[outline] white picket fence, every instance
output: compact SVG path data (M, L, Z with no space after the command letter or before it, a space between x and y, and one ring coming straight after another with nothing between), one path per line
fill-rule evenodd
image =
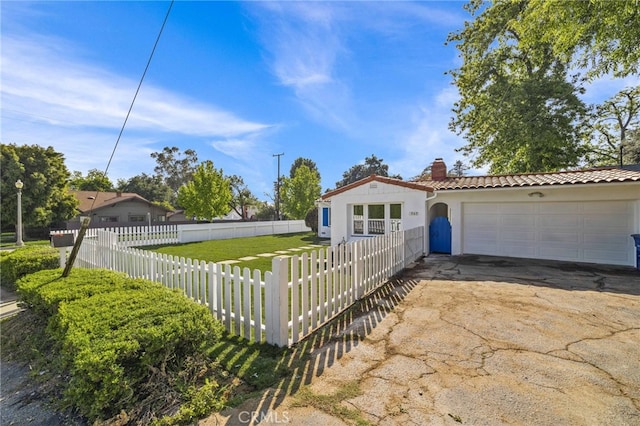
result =
M112 228L90 228L86 230L85 238L98 238L99 231L107 231L115 236L117 244L122 247L129 247L159 245L174 244L181 243L180 238L179 225L175 224L169 224L165 225L141 226L114 227ZM73 230L54 230L50 233L52 236L58 234L74 234L74 242L77 237L79 230L75 229Z
M309 232L310 228L306 226L304 220L290 220L286 221L261 221L239 222L224 222L193 224L168 224L148 226L133 226L105 228L88 228L85 234L90 237L96 237L98 230L105 230L117 234L117 243L123 247L135 247L195 242L213 240L270 235L304 232ZM79 231L75 230L57 230L51 231L51 235L60 234L74 234L74 241Z
M131 277L148 279L181 291L187 296L207 307L213 315L223 323L229 332L257 342L263 341L280 346L290 345L297 342L375 289L423 255L424 228L420 227L331 247L290 257L279 256L272 259L272 270L264 273L223 264L181 258L119 245L118 234L98 229L95 235L85 237L76 259L76 266L88 268L105 268L126 273Z

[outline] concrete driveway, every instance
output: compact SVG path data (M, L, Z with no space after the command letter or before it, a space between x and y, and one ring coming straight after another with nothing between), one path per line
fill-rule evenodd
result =
M311 352L310 358L300 358L290 379L233 409L201 421L201 425L250 423L310 425L353 424L359 421L383 425L497 425L501 424L544 425L640 425L640 273L632 268L600 267L579 264L477 256L428 257L327 328L299 345L292 358Z

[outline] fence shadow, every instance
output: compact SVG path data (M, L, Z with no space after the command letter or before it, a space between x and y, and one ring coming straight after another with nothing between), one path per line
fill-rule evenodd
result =
M263 418L268 418L268 412L276 412L286 396L296 393L302 386L309 385L314 377L319 376L362 342L404 299L420 280L403 279L401 275L397 275L364 298L359 300L348 309L292 347L287 355L282 361L282 367L289 370L287 376L269 389L265 389L260 396L244 402L239 407L221 412L218 419L228 425L239 425L256 424ZM253 412L252 416L246 415Z

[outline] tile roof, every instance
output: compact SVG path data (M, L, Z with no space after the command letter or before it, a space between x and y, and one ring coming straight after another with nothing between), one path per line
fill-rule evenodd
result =
M449 177L440 181L428 179L414 181L418 183L439 190L480 189L492 188L561 185L622 182L640 182L640 171L629 170L617 168L602 168L587 170L523 174L501 175Z
M321 200L326 200L331 197L354 188L374 181L418 190L422 191L433 192L433 188L422 182L415 182L405 181L397 179L375 175L371 175L360 180L326 193L321 196Z
M129 193L86 191L71 191L79 201L78 209L83 213L90 211L91 209L95 210L122 202L134 200L148 204L152 204L152 203L136 193Z

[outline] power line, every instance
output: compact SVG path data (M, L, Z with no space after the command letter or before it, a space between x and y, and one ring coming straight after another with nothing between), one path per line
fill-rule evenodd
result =
M170 4L159 32L157 36L143 73L141 77L122 126L107 164L102 176L106 177L109 168L128 120L145 77L167 21L175 0L171 0ZM101 190L97 190L89 211L89 218L81 220L81 227L78 233L78 236L73 247L62 274L63 278L68 276L72 268L79 249L90 221L92 211Z
M174 0L172 0L169 6L159 32L157 36L151 52L142 75L139 81L138 85L122 126L119 133L113 149L103 174L105 178L116 151L125 128L140 90L141 87L151 63L153 57L164 29L174 3ZM89 211L90 212L92 211L100 191L97 191Z

